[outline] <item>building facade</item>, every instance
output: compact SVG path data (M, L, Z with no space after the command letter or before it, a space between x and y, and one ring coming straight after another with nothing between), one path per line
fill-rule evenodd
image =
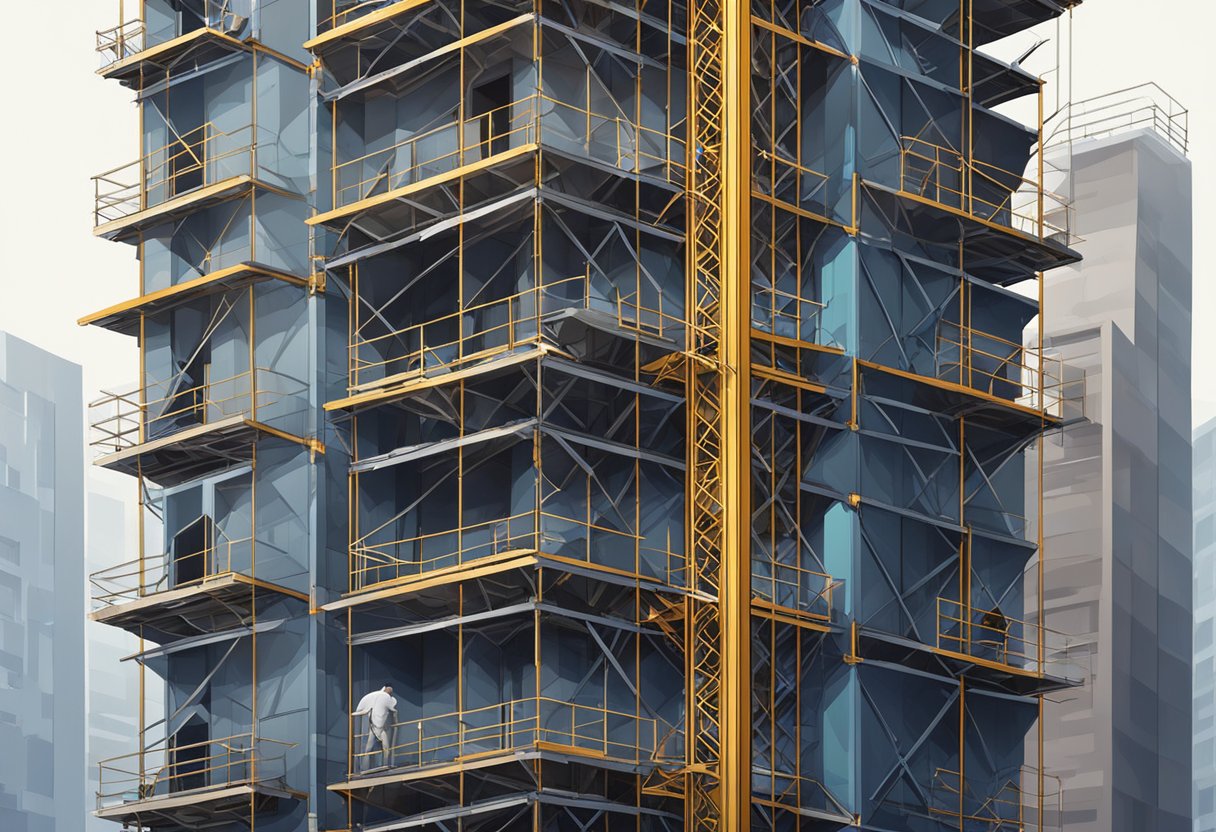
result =
M138 384L99 400L92 419L98 463L138 478L143 532L130 562L95 577L94 617L139 635L141 672L165 679L165 719L142 725L126 758L101 765L97 815L149 827L532 830L1052 828L1060 795L1034 746L1042 695L1076 683L1063 646L1037 622L1044 582L1033 580L1040 495L1027 498L1023 458L1073 405L1057 355L1022 344L1022 329L1039 318L1039 299L1010 289L1077 259L1057 201L1045 191L1041 130L997 114L1000 104L1042 95L1042 81L977 49L1061 14L1068 4L1042 0L671 2L144 0L132 19L98 35L104 74L135 91L143 132L138 161L98 177L97 234L137 247L139 291L84 321L131 334L139 348ZM383 732L354 711L363 694L391 685L397 709Z
M81 367L0 331L0 748L0 828L17 832L63 832L80 829L85 809L85 738L84 617L80 602L84 591L84 512Z
M1216 666L1216 644L1212 633L1216 623L1216 420L1211 420L1196 430L1193 436L1194 586L1193 598L1194 612L1193 711L1193 827L1196 832L1216 827Z
M1076 227L1085 261L1063 270L1046 282L1045 344L1085 374L1085 418L1045 445L1045 578L1053 587L1046 608L1046 625L1085 635L1076 650L1086 656L1088 684L1074 695L1056 698L1045 704L1046 758L1065 783L1065 828L1070 832L1190 829L1191 793L1191 550L1191 182L1182 109L1156 88L1146 87L1074 105L1056 154L1069 156Z

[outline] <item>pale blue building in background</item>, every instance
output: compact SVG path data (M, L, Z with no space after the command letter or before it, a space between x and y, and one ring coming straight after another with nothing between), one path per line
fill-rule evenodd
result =
M85 727L83 518L84 514L81 367L0 331L0 750L0 828L7 832L74 832L81 828L85 811Z

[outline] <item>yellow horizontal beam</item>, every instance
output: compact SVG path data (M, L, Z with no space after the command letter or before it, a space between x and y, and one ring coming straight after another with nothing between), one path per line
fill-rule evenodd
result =
M766 20L755 15L751 15L751 22L754 26L767 30L777 35L828 54L855 63L859 62L857 58L820 42L809 39L799 33Z
M769 204L781 210L828 225L834 226L851 234L855 234L855 229L851 228L846 224L821 214L806 209L755 189L750 192L752 198Z
M213 433L245 428L275 436L310 449L311 451L324 454L325 446L320 440L301 437L273 428L263 423L237 414L215 422L195 426L160 438L135 445L95 458L93 464L99 467L106 467L159 450Z
M189 192L120 218L94 227L94 235L100 237L117 234L129 228L137 226L154 217L188 207L195 203L216 197L230 191L236 191L253 184L254 179L248 174L242 174Z
M823 385L815 383L795 374L753 363L751 375L816 393L825 393L827 388Z
M194 40L213 39L240 51L251 51L252 47L239 39L212 28L202 28L177 37L115 62L97 71L102 77L108 78L119 74L139 64L182 49L191 45Z
M269 279L279 279L296 285L307 286L307 280L288 273L248 263L243 263L228 268L219 270L179 284L132 298L80 318L77 322L79 326L87 326L109 318L115 317L140 310L144 307L172 299L180 295L184 296L206 289L212 285L245 275L256 276L263 276Z
M448 384L505 367L527 362L550 354L573 358L569 354L549 344L537 343L535 347L524 352L449 373L432 377L420 377L412 375L400 383L393 383L390 378L386 387L365 392L328 402L324 406L325 411L335 411L378 403L425 389Z
M923 196L913 193L902 188L895 189L862 179L863 184L867 185L905 199L943 211L960 218L983 226L1002 234L1014 237L1020 241L1039 246L1045 246L1044 238L1026 233L1011 226L989 220L975 214Z
M877 363L858 359L858 366L911 380L941 389L961 394L988 402L1022 413L1053 422L1059 421L1059 417L1054 416L1046 412L1002 398L968 386L945 380L901 370Z
M766 332L753 327L750 334L751 339L765 341L791 347L825 353L838 356L845 354L845 349L833 346L820 344L790 337Z
M802 628L825 633L831 631L824 617L808 613L804 611L777 605L759 599L753 598L751 602L752 614L758 617L792 625Z
M333 612L371 602L389 599L460 580L468 580L537 564L538 560L535 553L521 555L520 551L514 551L426 573L422 576L407 578L382 588L349 593L339 600L324 605L320 608L326 612Z
M399 2L349 21L305 42L303 48L313 51L334 41L346 38L361 30L390 19L419 6L433 1L431 0L401 0Z
M930 648L934 654L1010 674L1033 679L1040 679L1046 677L1042 671L1031 671L1012 665L1002 663L956 651L949 650L937 647Z
M240 584L278 593L292 597L307 603L310 599L307 595L270 582L264 581L234 572L226 572L219 575L209 577L202 582L186 587L148 594L124 603L117 603L88 613L89 620L105 624L114 618L166 604L180 605L183 600L196 596L210 595L236 585Z
M306 220L306 224L310 226L329 224L421 191L536 151L539 147L537 143L532 142L472 163L458 167L452 170L388 192L360 200L349 205L316 215Z

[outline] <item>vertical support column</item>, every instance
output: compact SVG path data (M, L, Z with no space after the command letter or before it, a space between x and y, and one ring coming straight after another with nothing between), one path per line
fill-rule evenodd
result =
M748 235L750 110L749 9L746 0L696 0L689 9L689 116L687 196L689 224L687 243L689 330L686 358L688 429L688 526L692 592L686 624L687 709L686 828L692 832L747 831L750 811L750 484L749 480L750 414Z
M745 832L749 829L752 737L751 712L750 542L751 538L750 427L750 194L751 120L750 0L726 0L726 29L724 45L726 91L722 182L723 186L723 292L724 434L723 463L725 544L720 595L723 647L722 712L723 757L721 762L723 829Z

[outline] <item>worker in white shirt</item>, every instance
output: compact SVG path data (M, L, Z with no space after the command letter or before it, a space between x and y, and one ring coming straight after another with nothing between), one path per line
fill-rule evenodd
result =
M392 686L386 686L379 690L371 692L362 698L353 714L356 718L367 714L369 723L364 754L370 767L372 753L375 741L379 741L386 766L390 764L391 744L389 738L389 732L395 722L397 701L392 695Z

